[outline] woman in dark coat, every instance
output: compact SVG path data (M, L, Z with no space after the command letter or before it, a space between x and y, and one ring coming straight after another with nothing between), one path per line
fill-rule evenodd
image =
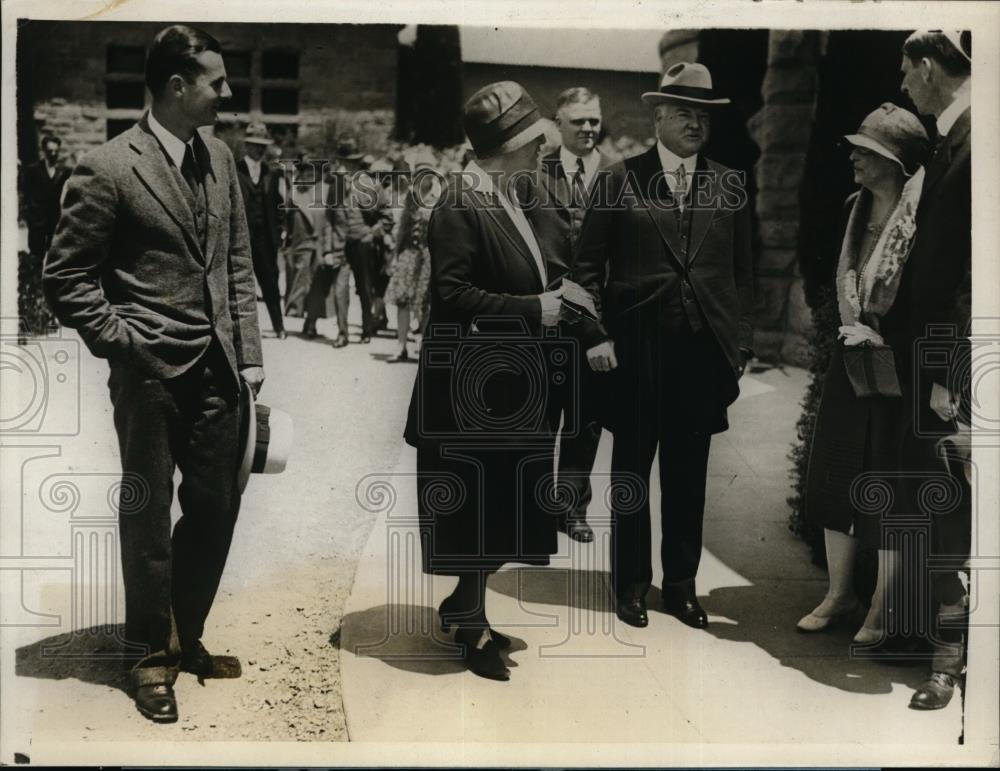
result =
M845 348L863 344L885 344L900 351L897 340L902 331L885 322L886 313L892 307L915 235L915 218L929 141L922 126L913 114L887 102L865 118L857 134L845 137L853 147L850 157L860 190L848 197L836 281L838 307L841 319L840 340L827 371L813 438L807 478L805 514L808 521L824 529L830 584L822 603L798 622L800 632L818 632L852 613L858 605L853 588L853 568L856 549L878 549L879 561L877 584L865 622L853 640L859 643L874 643L883 637L885 607L883 599L895 576L895 552L882 547L881 528L886 511L882 503L891 500L891 492L884 496L886 481L879 473L893 473L898 465L897 442L902 403L899 397L882 396L858 398L845 368ZM894 354L898 370L900 355Z
M462 645L470 669L481 676L505 681L510 676L499 652L511 642L490 627L485 610L486 578L507 562L545 565L556 548L556 521L542 509L545 482L552 477L554 444L546 412L550 375L547 366L551 339L541 337L543 328L558 325L561 292L546 292L544 257L509 185L514 174L535 169L545 129L533 101L516 82L504 82L488 85L472 96L465 108L465 128L479 159L449 181L428 225L428 240L431 262L431 303L428 332L423 345L405 433L406 441L417 448L417 484L423 572L459 577L457 588L439 607L443 628L457 626L456 641Z

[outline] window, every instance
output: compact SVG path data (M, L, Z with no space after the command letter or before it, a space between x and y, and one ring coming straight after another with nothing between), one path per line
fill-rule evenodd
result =
M245 51L228 51L223 53L223 59L227 74L229 79L250 78L251 74L251 68L252 56L251 52Z
M261 66L261 78L266 79L297 79L299 75L299 55L297 51L265 50L262 55Z
M144 72L145 50L142 46L109 45L107 49L107 74L134 74L142 76Z
M144 82L112 82L106 83L106 106L110 109L133 109L140 110L144 107L145 91Z
M261 89L261 111L266 114L298 114L298 88L282 88L266 87Z

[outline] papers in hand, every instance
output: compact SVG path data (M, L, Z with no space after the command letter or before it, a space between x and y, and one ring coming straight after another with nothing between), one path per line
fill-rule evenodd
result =
M582 287L574 282L564 278L561 287L562 293L561 302L564 319L571 322L578 320L583 316L595 321L599 319L592 295Z

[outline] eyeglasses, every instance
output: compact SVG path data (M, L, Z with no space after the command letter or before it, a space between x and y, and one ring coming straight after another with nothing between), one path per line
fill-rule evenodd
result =
M574 119L567 121L575 127L580 128L588 124L598 128L601 122L601 118L581 118L579 119Z

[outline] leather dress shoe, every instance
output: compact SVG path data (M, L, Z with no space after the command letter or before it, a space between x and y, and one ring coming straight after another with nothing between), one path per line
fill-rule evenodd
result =
M707 615L698 602L693 589L680 591L668 590L663 590L663 608L665 612L675 617L686 625L698 629L705 629L708 625Z
M592 529L583 519L575 518L568 518L564 522L560 522L559 529L564 532L573 540L583 543L589 543L594 541L594 535Z
M348 339L346 335L340 333L332 345L335 348L340 348L344 347L348 345Z
M178 710L175 696L172 686L168 684L155 684L153 685L140 685L135 688L134 699L138 711L149 720L159 723L172 723L178 720Z
M180 667L182 671L194 674L200 677L208 677L212 675L213 671L213 659L200 640L182 651Z
M625 623L632 626L642 628L648 626L648 615L645 601L641 598L633 598L629 599L619 599L617 603L616 612L618 618Z
M935 710L945 708L952 699L956 683L956 678L943 672L933 672L930 676L918 689L912 697L909 705L911 709L922 710Z
M276 333L276 338L280 340L284 340L288 337L287 333L283 328L282 330L278 330Z
M360 343L365 344L369 344L371 341L371 336L368 334L362 334L360 338Z

